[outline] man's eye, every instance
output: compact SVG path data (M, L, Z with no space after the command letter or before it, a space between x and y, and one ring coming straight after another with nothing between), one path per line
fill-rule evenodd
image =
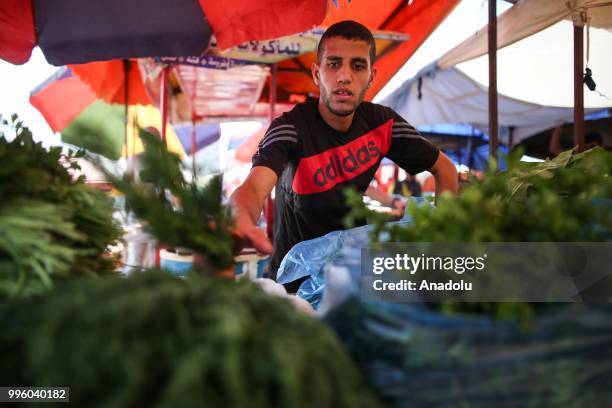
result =
M353 64L354 69L356 70L360 70L365 69L365 64L359 63L355 63L357 64Z
M334 68L338 67L339 65L339 63L337 62L329 62L328 65L329 67Z

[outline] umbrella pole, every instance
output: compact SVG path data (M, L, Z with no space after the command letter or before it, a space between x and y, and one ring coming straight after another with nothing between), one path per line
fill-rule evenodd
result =
M585 150L584 131L584 89L582 77L583 69L583 32L584 28L582 24L574 21L574 142L578 147L578 151L581 152Z
M192 163L193 179L195 183L196 173L196 162L195 158L196 144L196 119L195 114L196 113L192 112L192 124L191 145L191 150L190 152L191 154Z
M162 72L161 80L160 95L160 104L162 115L162 122L161 137L163 142L166 143L166 131L168 111L168 81L170 68L169 66L165 66Z
M124 151L126 170L126 174L129 168L128 165L128 141L129 119L129 107L128 103L129 91L129 61L125 59L123 60L124 78L124 114L125 118L124 129ZM124 202L124 223L127 224L128 220L129 207L126 199Z
M497 81L497 28L496 5L496 0L489 0L489 13L488 36L489 79L489 158L497 158L498 142L498 104Z
M269 105L270 109L269 114L269 119L270 125L275 117L275 107L277 96L277 68L276 64L272 64L271 69L271 76L269 96ZM269 195L266 202L265 211L266 227L266 232L269 238L273 239L274 210L274 203L272 199L271 195Z
M128 108L129 86L129 70L130 68L128 60L124 59L123 58L124 80L124 126L124 153L127 166L128 154L128 137L129 121Z
M275 107L277 96L277 68L276 64L271 64L271 81L270 85L269 104L270 109L269 112L269 122L271 123L275 116Z
M160 94L160 107L162 114L162 121L161 136L162 140L166 145L166 130L168 110L168 80L170 67L166 65L162 71L161 79ZM159 242L156 246L155 251L154 263L155 267L159 267L161 262L160 252L162 248L159 244ZM161 196L164 194L163 190L159 192Z

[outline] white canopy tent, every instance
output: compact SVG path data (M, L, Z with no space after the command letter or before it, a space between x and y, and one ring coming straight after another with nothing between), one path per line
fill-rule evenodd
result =
M437 71L433 65L402 85L380 103L394 109L414 126L453 124L470 124L488 134L488 88L458 69L453 67ZM512 143L516 144L525 138L550 128L573 120L573 108L550 107L527 102L505 96L500 94L498 99L499 113L499 123L501 127L500 141L507 145L510 140L510 128L512 128ZM585 110L588 114L598 110L593 108Z
M529 136L562 123L573 121L573 23L564 19L572 15L574 9L568 9L564 0L522 0L500 16L498 22L498 46L504 48L497 51L498 77L500 141L508 144L510 137L509 128L513 129L512 143L516 143ZM488 124L488 88L487 32L485 28L443 56L429 67L424 69L412 79L407 81L380 103L395 109L416 126L461 123L471 124L486 132ZM612 59L612 32L603 28L594 28L595 23L609 28L612 1L583 1L574 3L588 3L599 7L585 9L587 21L593 26L588 31L589 55L588 64L600 94L585 89L585 114L591 113L602 108L612 107Z
M608 0L520 0L511 8L498 17L497 24L497 38L498 50L539 32L563 20L570 22L574 21L587 23L590 27L607 29L608 31L612 29L612 1ZM469 38L439 58L439 66L443 68L454 66L462 62L487 54L487 25ZM572 42L570 36L570 41L564 43L571 48Z
M539 32L499 50L497 56L497 80L498 92L506 96L547 106L572 107L574 102L573 71L573 27L571 22L563 20ZM596 89L601 94L584 89L584 108L602 108L612 106L612 32L605 29L589 28L589 60L586 65L592 70L594 79L597 85ZM455 65L456 68L482 84L488 84L488 58L484 55ZM445 67L442 58L439 62L440 69Z

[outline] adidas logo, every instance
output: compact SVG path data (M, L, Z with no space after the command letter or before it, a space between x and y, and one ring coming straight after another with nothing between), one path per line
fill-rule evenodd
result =
M344 145L336 146L317 154L305 157L300 160L292 182L292 190L298 194L310 194L323 192L334 188L337 184L353 180L376 165L388 151L390 146L393 120L389 118L387 122Z
M341 151L328 157L328 164L323 167L319 167L313 174L313 180L314 184L320 187L326 186L328 182L336 180L337 177L344 178L345 174L354 172L359 169L362 165L365 165L381 156L381 151L374 141L369 141L367 144L357 149L355 152L350 148L345 151Z

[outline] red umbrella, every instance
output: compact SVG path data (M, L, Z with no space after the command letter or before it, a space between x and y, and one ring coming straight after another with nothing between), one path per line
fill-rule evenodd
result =
M141 152L143 147L139 140L135 124L144 127L160 128L160 112L152 106L140 106L132 108L127 113L124 106L109 103L100 99L93 90L67 67L63 67L50 78L31 92L30 103L39 110L54 132L61 132L63 141L95 152L114 160ZM181 142L175 132L168 128L168 148L182 156L184 152Z
M3 0L0 4L0 58L15 64L21 64L29 60L32 50L36 44L36 37L31 2L22 0Z
M436 28L450 13L459 2L458 0L389 0L383 1L361 0L353 0L336 8L331 5L332 0L329 0L328 13L320 25L326 27L336 22L349 19L360 22L371 30L381 30L402 33L409 36L409 40L388 48L382 55L377 56L376 66L378 73L366 95L366 100L372 99L406 62ZM279 64L278 82L280 102L283 94L302 93L307 89L314 93L319 93L310 77L310 67L316 58L316 53L311 53Z
M112 60L114 61L96 62L81 64L69 65L70 70L90 87L97 96L105 101L110 103L125 104L127 94L127 104L132 105L139 104L144 105L148 105L152 103L144 87L140 71L137 62L128 60Z
M217 55L208 53L200 58L187 58L161 59L170 62L174 60L180 63L172 71L191 104L191 108L198 117L261 117L262 109L273 98L277 107L281 105L289 106L308 97L318 94L318 89L312 81L310 67L316 60L316 46L309 48L307 44L302 44L301 50L310 49L289 59L282 41L286 42L287 47L300 39L295 36L275 41L250 42L244 46ZM374 0L354 0L337 8L329 0L328 13L321 25L320 29L342 20L350 19L360 22L374 32L377 44L377 56L375 66L378 71L376 77L366 95L366 100L372 99L406 62L458 3L458 0L389 0L374 4ZM268 58L270 62L276 62L275 86L276 92L271 92L272 81L265 83L263 89L252 85L250 73L257 68L240 65L251 59L247 52L254 49ZM224 68L221 62L236 66L230 72L224 73L211 67ZM224 84L218 77L238 76ZM283 49L278 61L273 60L275 50ZM243 97L251 96L250 106L241 102ZM222 105L215 99L215 95L225 95ZM397 41L392 39L401 36L409 39ZM214 86L224 88L215 93ZM216 57L226 58L222 62ZM157 84L156 79L148 82ZM201 65L196 67L184 65Z
M93 1L71 0L1 0L0 5L0 58L16 64L23 64L29 59L33 46L39 45L48 61L54 65L62 65L116 59L155 56L181 56L200 55L208 46L211 34L216 34L217 42L221 48L227 48L246 41L272 38L306 30L320 23L325 16L326 0L235 0L228 2L213 0L103 0Z

